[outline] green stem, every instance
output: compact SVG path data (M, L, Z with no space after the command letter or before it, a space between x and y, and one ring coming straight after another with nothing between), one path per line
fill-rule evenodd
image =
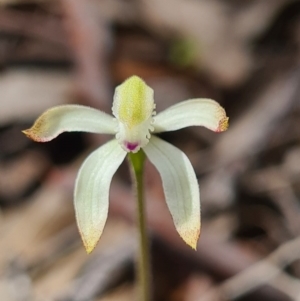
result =
M149 249L148 236L147 234L146 219L144 199L143 186L143 171L144 167L145 155L143 151L140 151L136 153L130 153L129 155L130 163L131 161L133 179L135 182L137 201L138 216L139 238L139 247L138 270L138 277L140 293L141 297L139 300L144 301L151 301L150 284L150 272Z

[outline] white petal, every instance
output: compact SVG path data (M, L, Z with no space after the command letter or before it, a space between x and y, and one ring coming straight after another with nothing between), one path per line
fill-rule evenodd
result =
M109 192L110 184L113 176L117 169L123 161L127 153L123 150L115 139L114 139L99 148L91 154L89 156L84 162L79 171L76 181L74 197L74 202L77 224L84 244L87 252L89 253L93 250L101 235L106 221L108 212Z
M198 182L192 166L186 155L176 147L154 136L152 136L148 144L143 149L151 162L158 170L161 175L166 201L174 222L176 228L179 234L187 244L196 250L196 247L200 232L200 199Z
M116 123L113 117L103 112L96 109L85 106L75 105L65 105L51 108L45 112L38 118L30 129L23 131L28 137L36 141L45 142L52 140L60 134L64 132L74 132L79 131L97 133L115 134L116 130Z
M212 100L208 99L193 99L184 101L170 107L158 114L154 118L154 133L177 130L185 127L192 126L203 126L213 131L220 132L225 131L228 126L228 117L227 117L224 109L216 102Z

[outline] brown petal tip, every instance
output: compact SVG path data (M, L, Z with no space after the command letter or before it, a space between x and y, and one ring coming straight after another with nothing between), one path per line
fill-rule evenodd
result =
M217 128L216 132L222 132L227 130L229 125L229 117L226 117L226 116L220 120L218 128Z

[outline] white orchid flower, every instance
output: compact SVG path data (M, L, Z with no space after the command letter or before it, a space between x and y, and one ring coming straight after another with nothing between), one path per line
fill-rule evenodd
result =
M64 132L74 132L78 131L111 134L115 135L115 139L108 142L91 153L81 166L76 181L74 196L74 203L77 223L86 250L89 254L95 247L102 233L108 215L109 190L112 177L129 152L136 152L142 149L151 162L157 169L161 176L166 202L178 233L186 243L195 249L200 232L200 198L198 184L195 173L189 160L185 154L177 148L152 134L176 130L190 126L203 126L216 132L221 132L226 130L228 126L228 118L223 108L215 101L208 99L191 99L172 106L155 116L154 92L142 79L136 76L132 76L116 88L113 103L112 111L115 118L101 111L89 107L77 105L64 105L51 108L41 115L30 129L23 131L30 138L39 142L48 142Z

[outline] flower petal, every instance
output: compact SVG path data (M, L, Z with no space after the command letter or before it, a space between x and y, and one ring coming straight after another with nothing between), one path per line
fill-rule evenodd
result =
M45 112L38 118L30 129L23 131L23 133L33 140L40 142L46 142L53 139L63 132L72 132L79 131L97 133L115 134L116 124L113 117L101 111L86 106L74 105L65 105L63 106L57 106L50 109Z
M127 153L122 149L116 139L110 141L93 152L84 162L80 169L76 180L74 198L74 202L77 224L87 253L90 253L95 247L102 233L107 217L108 212L109 190L112 177L124 159Z
M177 148L170 144L154 136L152 136L148 144L143 149L151 162L158 170L161 175L166 201L174 222L176 228L179 234L185 242L193 248L196 249L197 242L200 234L200 200L198 183L192 166L189 160L185 154Z
M184 101L170 107L158 114L154 118L154 133L177 130L185 127L192 126L203 126L211 130L216 132L220 132L225 131L228 127L228 119L229 119L226 115L225 110L216 102L210 99L192 99L190 100Z
M152 117L155 106L154 101L154 93L153 89L148 86L142 79L137 76L132 76L125 81L115 89L114 99L112 108L113 114L118 120L124 124L130 129L144 122Z

